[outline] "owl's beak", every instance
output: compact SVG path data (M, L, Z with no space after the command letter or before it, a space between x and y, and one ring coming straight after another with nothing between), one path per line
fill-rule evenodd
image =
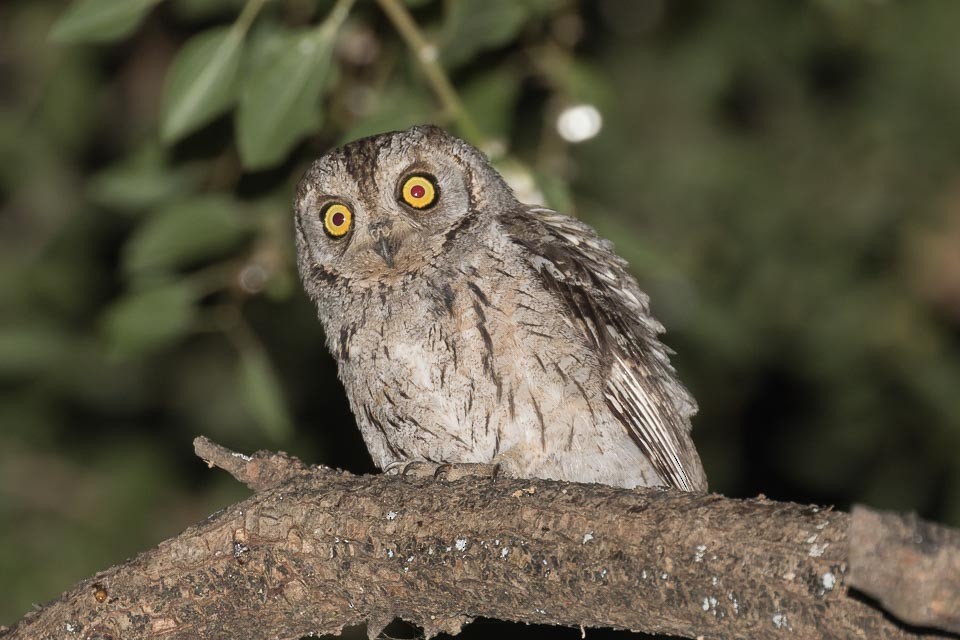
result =
M389 234L384 233L375 238L375 242L372 249L381 257L389 268L394 268L394 257L398 248L398 243L392 239Z
M369 228L371 237L373 241L372 249L376 253L383 259L389 269L394 267L394 258L399 248L399 241L392 232L393 226L393 220L387 217L385 217L372 222Z

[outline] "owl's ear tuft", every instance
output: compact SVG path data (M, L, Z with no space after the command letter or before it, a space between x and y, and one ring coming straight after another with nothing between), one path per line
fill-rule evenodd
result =
M448 137L450 134L446 132L443 128L437 125L429 123L417 125L410 128L409 131L414 133L418 133L427 137Z
M463 140L455 136L440 126L433 124L416 125L408 129L406 133L418 138L423 142L428 142L434 144L446 144L455 143L466 144Z

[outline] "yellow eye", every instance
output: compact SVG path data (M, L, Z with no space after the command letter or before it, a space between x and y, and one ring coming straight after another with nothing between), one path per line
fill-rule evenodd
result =
M438 190L432 176L422 175L414 175L407 178L402 186L401 195L404 202L410 206L417 209L425 209L435 204L438 196Z
M352 222L352 212L347 206L341 203L333 203L328 205L323 209L322 218L325 231L332 237L339 238L345 235L350 229Z

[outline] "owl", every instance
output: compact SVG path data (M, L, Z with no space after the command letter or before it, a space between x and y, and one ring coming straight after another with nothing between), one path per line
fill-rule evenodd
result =
M306 293L314 302L352 410L374 462L383 470L418 461L440 464L487 463L512 476L607 484L620 487L667 486L687 491L706 491L706 478L690 434L696 403L678 379L658 336L664 329L651 315L648 300L609 243L583 222L546 208L521 203L480 150L432 125L358 139L323 156L308 169L295 191L295 235L299 270Z

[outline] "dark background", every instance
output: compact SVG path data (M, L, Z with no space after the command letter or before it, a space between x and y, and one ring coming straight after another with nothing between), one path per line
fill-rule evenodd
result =
M406 3L430 39L489 150L512 182L595 225L626 257L666 326L675 364L701 404L694 434L714 492L834 505L845 510L855 501L960 525L960 55L956 43L960 4L952 1L782 0L420 1ZM167 70L193 35L233 22L244 3L232 0L169 0L105 43L51 41L48 35L66 3L8 0L0 8L0 345L0 623L10 624L36 603L53 598L75 581L159 542L246 494L242 487L192 457L190 440L200 433L239 449L282 448L309 460L360 472L372 472L311 307L299 288L292 258L291 190L307 163L327 148L360 135L431 120L469 136L438 104L403 42L374 3L360 1L341 30L315 118L280 159L255 166L237 154L232 104L165 145L159 141ZM331 2L276 0L265 5L250 29L251 44L323 21ZM557 135L557 115L575 104L592 104L604 118L599 135L578 145Z

